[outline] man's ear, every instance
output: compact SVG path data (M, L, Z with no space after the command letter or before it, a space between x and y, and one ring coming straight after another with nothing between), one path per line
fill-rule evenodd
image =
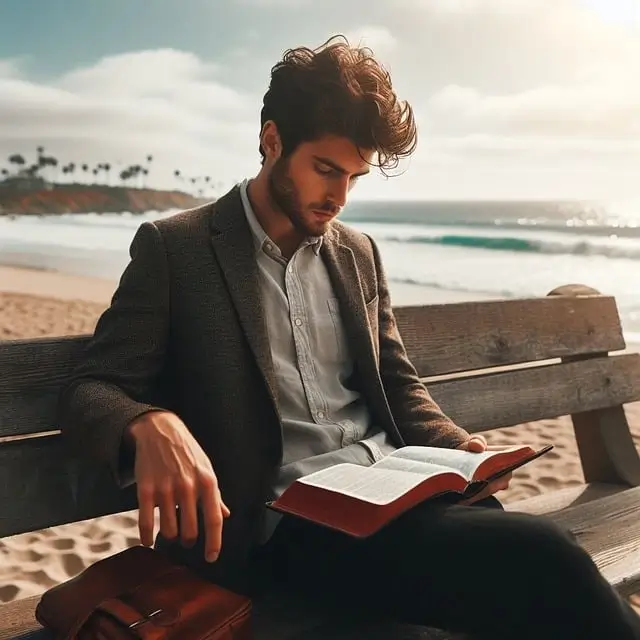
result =
M277 126L274 121L270 120L263 124L260 139L261 137L261 145L267 159L268 160L273 162L279 159L282 153L282 145L280 135L278 131Z

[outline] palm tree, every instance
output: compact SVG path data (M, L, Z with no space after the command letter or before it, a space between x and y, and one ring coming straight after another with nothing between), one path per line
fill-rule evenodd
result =
M11 154L13 155L9 156L8 161L11 164L15 164L17 167L17 171L19 171L26 163L26 161L24 157L20 154Z

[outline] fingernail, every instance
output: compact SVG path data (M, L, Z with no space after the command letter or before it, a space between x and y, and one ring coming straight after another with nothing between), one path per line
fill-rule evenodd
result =
M215 562L217 559L219 554L216 552L208 552L206 556L207 563L208 562Z

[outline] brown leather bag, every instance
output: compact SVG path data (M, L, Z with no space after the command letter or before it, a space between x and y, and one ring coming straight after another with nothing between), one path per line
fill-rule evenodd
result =
M143 546L135 546L96 562L72 579L51 588L43 594L36 608L36 618L42 626L52 631L57 640L251 640L250 624L251 602L249 598L232 592L202 579L184 566L175 564L159 551Z

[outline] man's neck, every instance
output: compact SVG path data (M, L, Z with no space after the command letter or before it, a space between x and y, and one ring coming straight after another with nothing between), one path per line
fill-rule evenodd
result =
M276 243L285 258L290 258L295 252L303 240L286 215L274 206L270 197L266 175L260 174L248 182L247 193L256 218L269 238Z

